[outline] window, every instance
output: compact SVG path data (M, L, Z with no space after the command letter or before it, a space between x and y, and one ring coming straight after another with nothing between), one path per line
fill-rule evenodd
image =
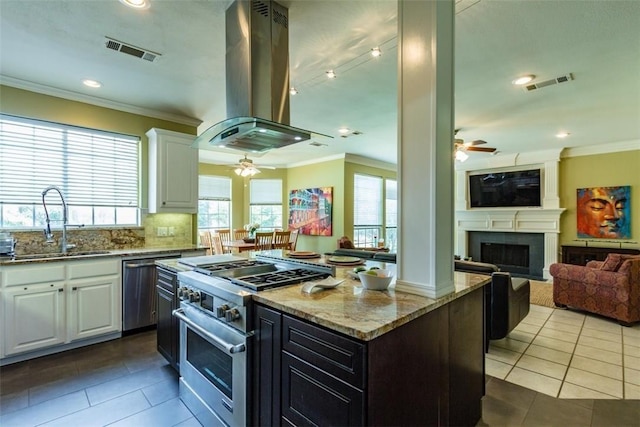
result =
M356 247L372 247L377 246L377 240L381 235L383 223L382 209L383 199L383 179L379 177L355 174L354 177L354 238L353 242Z
M0 228L28 228L43 227L46 223L41 194L45 188L54 185L60 189L68 206L69 223L102 226L139 224L138 199L138 170L139 138L125 135L0 114ZM47 194L46 201L51 221L63 221L61 198L54 191Z
M269 231L277 229L282 229L282 180L276 179L252 179L250 182L250 223L256 223L260 224L260 231Z
M397 246L397 184L397 180L385 179L385 231L384 238L385 236L384 246L389 248L391 252L397 252Z
M199 180L198 226L198 229L231 229L231 179L226 177L206 176L200 175Z

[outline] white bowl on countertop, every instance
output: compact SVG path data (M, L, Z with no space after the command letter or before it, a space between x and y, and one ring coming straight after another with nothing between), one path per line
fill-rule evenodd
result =
M386 290L389 286L393 278L393 276L389 270L381 269L368 271L375 271L376 275L369 274L369 272L367 271L358 272L357 274L364 288L368 290Z

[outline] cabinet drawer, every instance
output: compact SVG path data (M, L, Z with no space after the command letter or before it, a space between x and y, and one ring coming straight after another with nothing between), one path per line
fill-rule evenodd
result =
M63 281L65 280L65 264L60 262L58 263L50 263L47 265L34 265L18 267L3 267L4 273L3 271L4 278L3 282L5 286L13 286L29 284L33 284Z
M358 388L364 389L365 350L364 345L350 339L318 327L306 323L285 315L283 319L283 350L298 356L312 365Z
M156 267L157 277L157 285L166 290L173 293L176 291L175 287L177 279L177 274L161 268Z
M283 364L282 395L281 407L282 425L357 426L364 425L364 392L353 387L314 367L294 356L284 353L282 360Z
M111 275L118 274L119 260L115 258L97 261L78 261L69 263L68 267L69 279L73 279Z

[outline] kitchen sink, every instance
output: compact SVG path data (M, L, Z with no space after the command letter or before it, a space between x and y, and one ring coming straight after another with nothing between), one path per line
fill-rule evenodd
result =
M94 251L73 251L65 253L52 253L32 254L16 255L13 259L18 261L23 260L35 260L40 259L61 258L65 258L83 256L94 255L98 255L109 254L111 251L103 250L96 250Z

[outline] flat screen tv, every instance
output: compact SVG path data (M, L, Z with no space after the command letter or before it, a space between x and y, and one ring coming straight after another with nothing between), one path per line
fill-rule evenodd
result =
M469 196L471 208L502 207L541 207L541 173L540 169L527 170L504 172L495 172L483 174L477 174L469 175Z

